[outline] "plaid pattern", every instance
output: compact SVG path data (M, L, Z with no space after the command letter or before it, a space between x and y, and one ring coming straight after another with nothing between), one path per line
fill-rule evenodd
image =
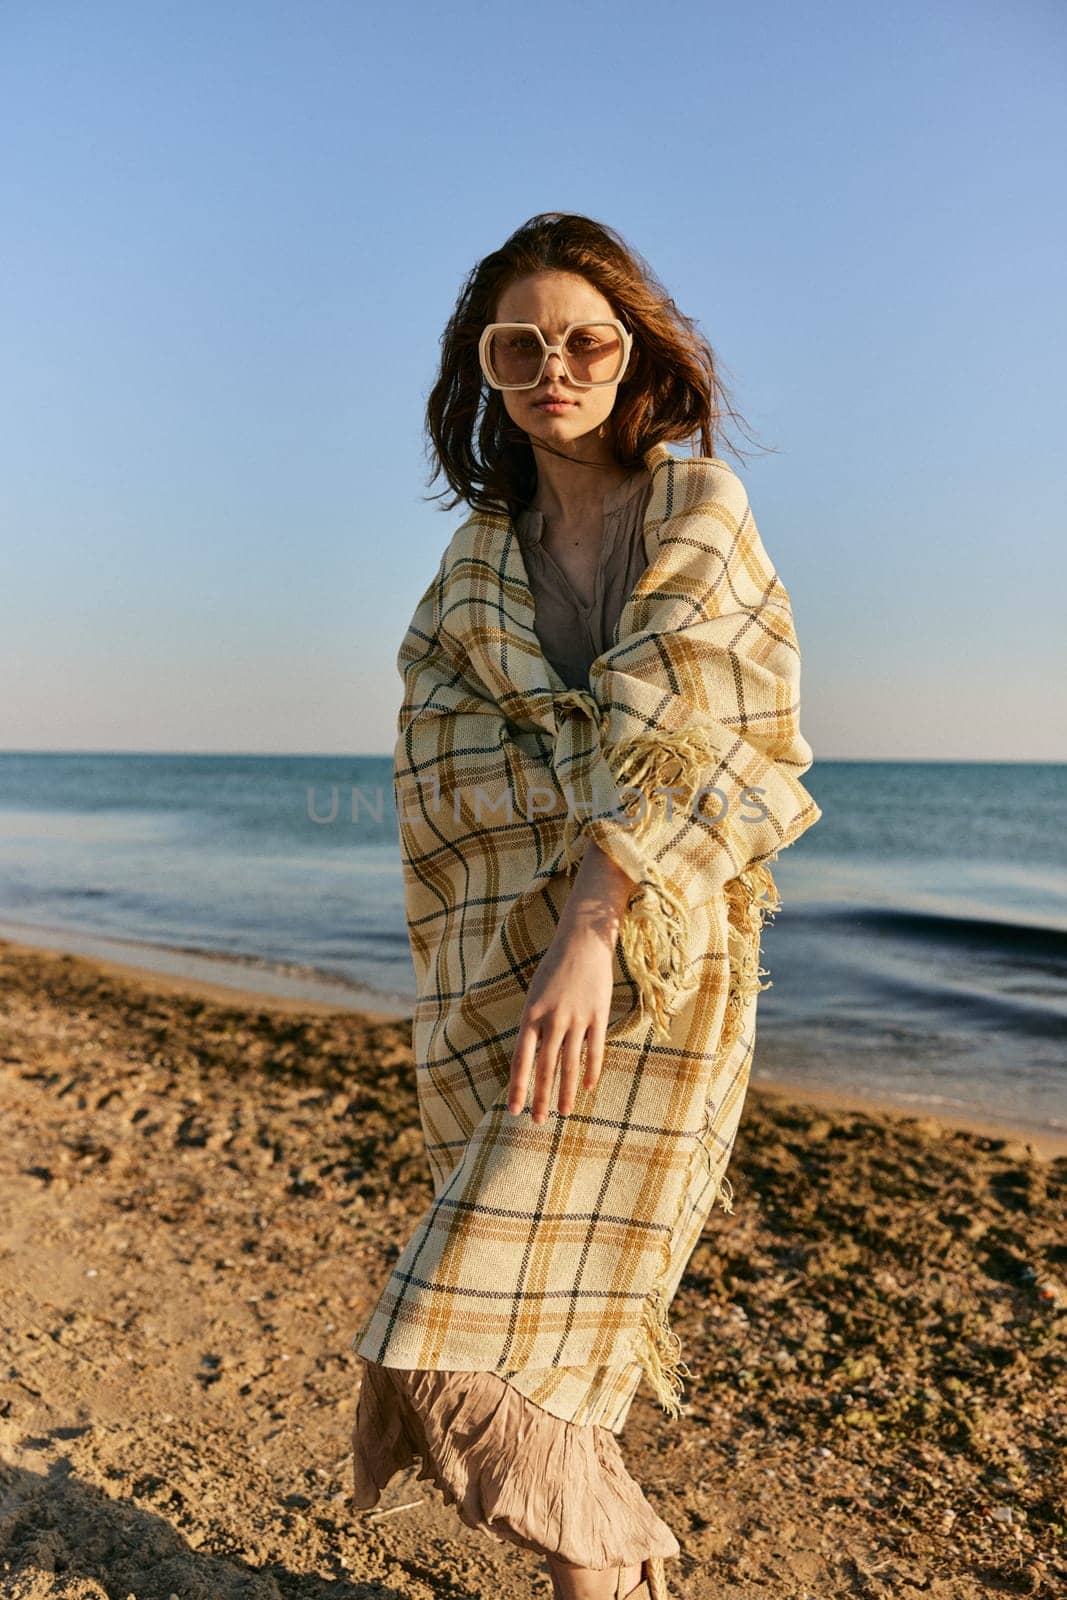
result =
M780 904L768 864L822 815L799 780L814 758L799 729L799 654L788 595L765 553L740 478L718 458L681 459L657 445L644 458L654 480L643 529L650 563L622 612L612 647L591 665L589 690L568 690L543 655L533 625L534 603L511 518L475 512L458 528L417 608L397 658L404 685L394 766L408 925L418 996L413 1025L418 1101L435 1194L352 1346L365 1359L408 1369L493 1370L555 1415L620 1430L642 1374L669 1415L678 1415L684 1365L666 1311L716 1199L731 1210L727 1172L754 1050L761 924ZM543 1126L505 1110L511 1061L526 993L555 930L588 840L593 840L635 880L615 950L612 1003L601 1078L564 1119L553 1109Z

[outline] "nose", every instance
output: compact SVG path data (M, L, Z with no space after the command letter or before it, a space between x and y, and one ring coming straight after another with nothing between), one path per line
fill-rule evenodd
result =
M561 357L557 352L548 355L542 377L542 381L549 378L559 381L567 382L567 374Z

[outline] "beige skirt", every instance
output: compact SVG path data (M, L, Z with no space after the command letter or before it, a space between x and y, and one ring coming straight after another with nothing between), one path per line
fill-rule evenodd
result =
M372 1509L395 1473L420 1460L417 1481L431 1480L467 1526L566 1563L595 1570L632 1565L654 1555L672 1559L681 1553L678 1541L626 1470L615 1434L595 1424L577 1425L546 1412L494 1372L410 1371L383 1367L361 1357L363 1372L353 1439L356 1510Z

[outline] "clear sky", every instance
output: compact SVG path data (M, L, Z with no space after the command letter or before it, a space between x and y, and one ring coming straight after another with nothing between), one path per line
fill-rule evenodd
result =
M764 542L794 603L803 656L804 730L818 757L1067 759L1065 353L1067 10L1059 0L764 3L362 5L325 0L7 2L0 10L0 748L389 753L400 695L395 655L413 607L464 512L432 503L421 427L443 327L469 269L534 212L572 209L609 223L642 253L721 356L733 398L765 452L725 457L743 477Z

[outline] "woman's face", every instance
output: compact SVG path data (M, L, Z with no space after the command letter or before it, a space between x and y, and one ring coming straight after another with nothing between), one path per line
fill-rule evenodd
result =
M532 389L499 391L510 419L531 436L563 449L574 446L574 456L586 459L611 456L613 440L610 427L601 441L596 432L610 415L616 403L618 384L584 388L570 383L558 354L549 357L539 383ZM616 317L612 304L585 278L568 272L544 271L515 281L501 294L492 321L535 323L548 344L558 343L569 323ZM553 412L542 409L548 397L561 397L568 403L563 410ZM577 448L585 440L585 448Z

